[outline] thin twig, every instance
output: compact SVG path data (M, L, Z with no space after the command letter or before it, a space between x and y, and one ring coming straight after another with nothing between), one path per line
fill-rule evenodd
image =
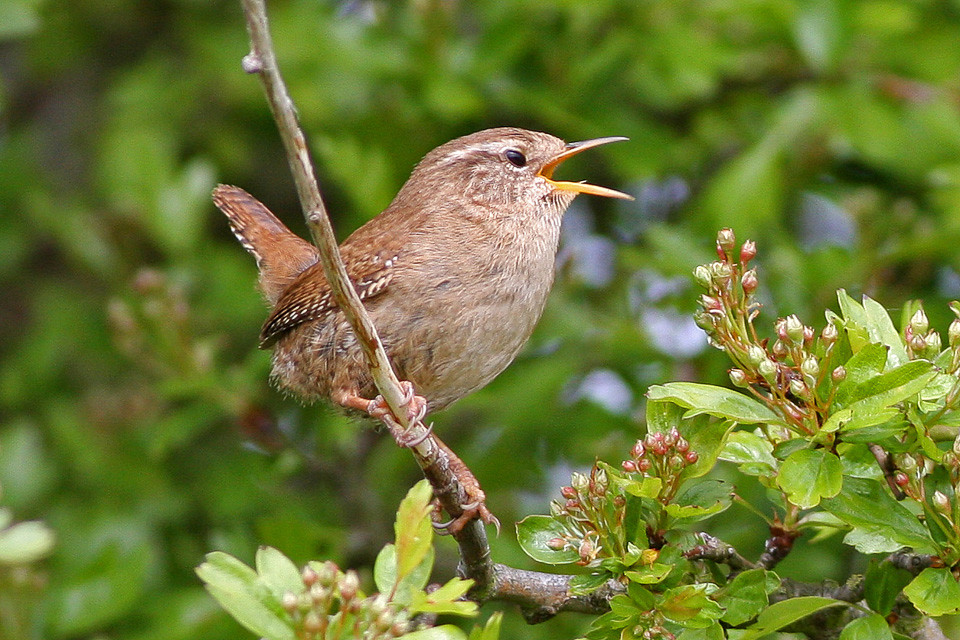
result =
M270 36L264 0L242 0L252 52L244 58L243 69L249 73L255 73L260 77L283 143L305 217L315 243L320 251L320 259L334 299L357 336L365 355L376 386L392 411L404 427L409 427L404 404L404 395L374 326L350 281L339 253L338 245L317 184L305 137L300 127L293 102L286 89L277 64Z
M459 462L449 449L418 420L411 424L405 409L405 395L391 366L376 329L348 277L315 177L305 137L299 125L294 105L283 82L275 56L269 31L264 0L242 0L252 50L243 60L243 70L258 75L262 81L270 107L283 142L307 223L320 253L320 261L334 298L353 330L364 353L375 385L398 421L413 441L420 441L412 449L416 460L434 488L434 492L444 509L454 517L460 516L471 499L455 474L454 465ZM471 522L453 534L461 548L461 555L469 566L481 567L489 552L486 536L481 523Z
M687 559L694 560L709 560L721 564L726 564L735 572L740 572L750 569L754 569L758 566L744 557L732 546L715 537L703 532L697 534L703 544L692 548L684 554Z
M892 458L880 445L874 444L869 444L868 447L870 451L874 456L881 470L887 483L897 500L904 500L905 494L902 489L896 483L895 478L895 474L897 470Z

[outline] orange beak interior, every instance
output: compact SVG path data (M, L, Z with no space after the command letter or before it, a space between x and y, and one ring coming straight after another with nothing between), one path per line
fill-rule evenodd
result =
M627 140L627 138L618 136L598 138L579 142L568 143L564 151L554 157L539 171L538 176L546 180L555 189L622 199L633 200L632 196L615 190L582 182L556 181L552 179L553 170L565 160L583 151L608 143Z

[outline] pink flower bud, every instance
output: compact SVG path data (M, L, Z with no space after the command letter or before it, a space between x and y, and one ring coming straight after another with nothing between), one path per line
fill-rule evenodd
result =
M567 545L566 539L559 537L555 537L547 542L547 547L553 550L558 551L563 550Z
M749 295L755 292L759 283L756 269L749 269L741 278L741 285L745 293Z

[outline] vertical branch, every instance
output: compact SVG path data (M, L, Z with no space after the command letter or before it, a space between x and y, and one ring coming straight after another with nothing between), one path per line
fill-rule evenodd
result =
M391 366L376 329L348 277L315 177L304 134L300 128L294 105L280 74L269 33L264 0L242 0L252 50L243 60L244 71L259 75L285 148L307 223L320 254L321 263L335 300L357 337L377 388L397 420L417 444L411 447L418 464L430 482L438 499L445 510L456 518L477 506L457 475L458 470L464 463L417 419L412 425L405 409L404 394L397 377ZM489 557L489 547L482 523L472 520L454 533L467 574L486 581L492 574L492 563ZM489 516L481 501L480 508Z
M393 413L405 428L411 428L404 409L404 396L397 377L392 369L376 329L348 277L316 180L305 137L300 127L293 102L288 93L277 64L269 31L264 0L242 0L252 51L243 59L243 69L249 73L256 73L261 79L272 114L277 124L307 223L314 241L320 251L320 260L335 300L357 336L366 357L374 382Z

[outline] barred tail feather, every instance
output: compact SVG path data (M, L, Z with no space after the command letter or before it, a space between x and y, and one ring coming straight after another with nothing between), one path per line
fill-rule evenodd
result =
M213 202L227 217L232 231L245 249L255 257L260 274L259 284L269 303L273 305L291 282L305 269L316 262L319 256L316 248L292 232L265 206L244 190L234 186L218 185L213 192Z

